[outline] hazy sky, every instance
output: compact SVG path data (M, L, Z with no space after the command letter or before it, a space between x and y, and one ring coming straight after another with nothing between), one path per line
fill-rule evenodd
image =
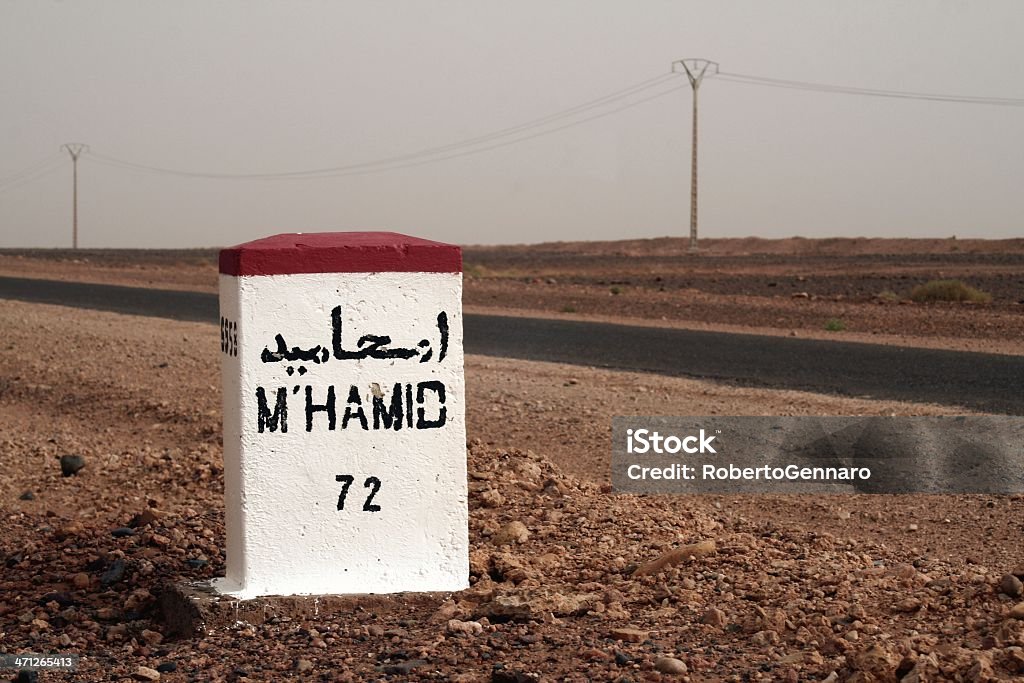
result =
M81 247L209 246L235 243L279 232L377 228L467 244L686 235L689 223L690 92L688 87L599 119L482 153L385 172L314 179L224 180L163 175L111 166L98 155L155 167L224 174L273 173L352 165L453 143L535 120L667 73L673 60L685 57L713 58L730 73L881 89L1024 99L1024 3L947 1L624 2L539 0L442 2L357 1L0 1L0 247L70 245L71 163L55 161L62 142L83 142L97 155L79 163L79 222ZM708 78L701 89L701 236L1020 236L1024 232L1024 109L869 97L772 88ZM686 83L679 79L519 135L545 131ZM19 173L51 159L54 171L23 184ZM492 138L485 147L516 138Z

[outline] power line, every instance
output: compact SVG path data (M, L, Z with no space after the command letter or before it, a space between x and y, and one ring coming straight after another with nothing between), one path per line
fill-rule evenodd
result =
M889 98L998 106L1024 107L1024 98L985 97L867 88L763 77L726 72L719 72L718 78L728 82L800 90Z
M37 163L2 178L0 178L0 190L5 186L17 183L43 169L52 165L56 162L64 158L59 154L55 154Z
M90 156L91 161L121 168L186 177L221 179L259 180L327 178L368 173L420 165L485 151L526 140L587 122L645 102L653 98L645 98L596 116L588 117L532 135L514 137L521 133L546 126L557 121L572 117L628 99L675 79L674 73L660 75L600 97L551 114L474 137L443 145L423 149L415 152L364 162L311 170L269 173L243 174L198 172L141 164L93 152ZM504 143L481 147L484 143L511 137L515 138ZM444 154L464 148L476 148L454 154ZM426 158L425 161L409 164L402 163Z
M358 169L370 163L355 165L358 170L352 170L318 175L292 176L211 176L218 179L265 180L297 180L322 179L371 174L420 166L446 160L468 156L508 146L554 133L592 121L597 120L660 98L682 89L686 85L680 85L604 112L558 126L503 142L487 146L474 148L454 153L401 164L394 164L372 168ZM150 167L113 161L103 155L92 153L86 158L92 162L109 166L164 174L183 175L190 177L212 177L202 174L186 174L156 167Z
M59 155L48 160L35 165L17 173L7 177L0 182L0 194L19 188L32 183L52 173L61 167L63 158Z

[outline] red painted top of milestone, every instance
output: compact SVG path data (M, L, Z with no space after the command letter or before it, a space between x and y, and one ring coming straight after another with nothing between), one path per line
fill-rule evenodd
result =
M294 233L277 235L222 249L219 256L219 273L237 276L298 274L303 273L420 272L451 273L462 271L461 250L459 246L418 238L392 232L331 232L327 233Z

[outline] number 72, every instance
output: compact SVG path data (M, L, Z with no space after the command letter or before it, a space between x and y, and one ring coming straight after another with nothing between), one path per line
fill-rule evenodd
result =
M362 507L362 511L371 512L380 512L381 506L372 503L374 497L381 487L382 483L377 477L371 476L366 478L363 484L364 488L371 489L364 502ZM347 474L336 475L336 481L343 483L338 499L337 508L339 511L344 509L344 505L349 488L354 480L353 475Z

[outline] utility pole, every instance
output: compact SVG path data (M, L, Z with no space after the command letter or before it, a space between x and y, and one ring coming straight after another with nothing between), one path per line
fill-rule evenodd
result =
M680 67L685 72L692 87L692 129L690 227L689 249L692 253L697 250L698 238L697 218L698 214L698 166L697 162L698 142L698 93L699 87L705 75L713 76L718 73L719 66L717 62L696 58L690 58L672 62L672 72L678 72Z
M61 149L68 152L71 157L73 164L73 214L72 237L72 246L74 250L78 248L78 204L77 199L78 195L77 186L77 163L81 154L88 151L88 146L80 143L69 143L62 145Z

